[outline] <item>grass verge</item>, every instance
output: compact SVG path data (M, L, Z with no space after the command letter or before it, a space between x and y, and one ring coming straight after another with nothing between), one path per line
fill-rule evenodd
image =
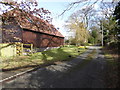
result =
M106 79L106 84L108 88L113 88L120 87L118 82L119 78L118 72L119 74L118 67L119 65L120 67L120 62L118 62L117 58L113 57L116 55L112 56L114 55L109 51L110 50L104 49L104 54L107 62L107 66Z
M73 47L62 47L57 49L56 47L56 49L52 49L50 50L37 53L34 54L29 56L22 56L11 58L12 59L3 60L1 64L0 62L0 67L3 71L8 70L21 69L23 68L34 67L38 66L42 64L52 63L56 61L70 60L70 59L75 57L79 55L85 51L85 49L81 49L75 46L71 46Z

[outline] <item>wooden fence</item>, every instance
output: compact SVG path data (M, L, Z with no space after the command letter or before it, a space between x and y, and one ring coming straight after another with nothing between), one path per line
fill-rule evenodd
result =
M0 46L0 57L6 57L15 56L28 55L33 53L33 44L25 44L18 42L13 44L7 43L1 43Z

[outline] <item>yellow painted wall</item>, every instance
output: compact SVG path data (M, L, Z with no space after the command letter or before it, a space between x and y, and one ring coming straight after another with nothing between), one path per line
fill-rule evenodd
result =
M16 56L16 45L15 44L13 45L7 46L10 44L0 44L0 55L1 57L5 57Z

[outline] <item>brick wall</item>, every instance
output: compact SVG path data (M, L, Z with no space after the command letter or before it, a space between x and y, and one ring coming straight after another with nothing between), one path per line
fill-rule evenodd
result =
M43 47L41 48L48 47L59 47L57 46L63 45L64 41L64 38L62 38L55 36L49 35L42 33L38 32L34 32L25 30L23 32L23 43L31 43L35 46L33 47Z
M18 24L16 23L18 22L14 22L16 21L12 18L8 19L6 22L5 20L3 24L2 25L2 35L3 33L2 37L2 41L3 43L14 42L21 42L22 40L22 30Z

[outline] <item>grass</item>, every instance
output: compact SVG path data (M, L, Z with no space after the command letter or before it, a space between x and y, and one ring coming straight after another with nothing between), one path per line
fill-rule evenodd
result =
M114 58L111 53L110 53L106 50L105 49L104 53L107 63L108 64L112 66L117 66L118 62L117 63L117 59Z
M42 64L49 63L53 62L58 61L68 60L75 57L79 55L85 51L85 49L82 49L75 46L71 46L73 47L62 47L57 49L56 47L56 49L52 49L47 51L39 52L29 56L22 56L11 58L12 59L3 60L1 64L0 62L0 68L4 70L18 68L28 67L31 66L31 67L34 66L38 66Z
M107 72L106 74L107 78L106 76L107 87L112 88L120 87L118 82L119 78L118 73L119 73L118 68L119 65L120 67L120 62L117 61L117 57L116 59L111 52L107 49L106 50L105 48L104 53L107 63ZM114 52L113 50L112 52Z

